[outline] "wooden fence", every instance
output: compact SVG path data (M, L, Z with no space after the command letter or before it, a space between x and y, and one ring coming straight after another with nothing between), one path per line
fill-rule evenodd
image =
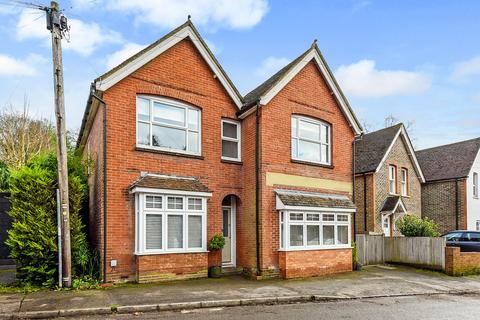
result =
M364 265L375 264L381 264L387 262L409 264L439 270L445 270L445 247L446 243L444 238L414 237L388 237L373 235L356 235L357 250L359 258L359 262Z

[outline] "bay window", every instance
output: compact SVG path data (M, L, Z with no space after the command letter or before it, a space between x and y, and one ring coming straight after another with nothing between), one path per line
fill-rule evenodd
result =
M331 130L330 125L324 122L310 118L294 115L291 119L291 145L292 159L327 165L331 165Z
M351 246L350 221L350 213L330 213L310 212L280 211L280 249L285 250L300 250L317 249L340 248L347 248Z
M136 100L137 118L137 146L161 150L197 155L201 155L201 113L199 109L177 101L157 97L155 98L143 96L138 96Z
M136 197L136 254L143 254L179 253L188 252L202 252L206 251L206 198L197 196L160 194L138 193Z

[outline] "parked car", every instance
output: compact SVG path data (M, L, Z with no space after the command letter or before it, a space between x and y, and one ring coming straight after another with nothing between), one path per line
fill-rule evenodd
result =
M480 252L480 231L464 231L460 230L458 231L454 231L447 233L442 236L446 238L446 245L454 247L460 247L462 252Z

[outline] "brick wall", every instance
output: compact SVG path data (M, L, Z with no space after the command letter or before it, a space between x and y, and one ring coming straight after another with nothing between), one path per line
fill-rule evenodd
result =
M208 276L208 269L207 267L209 258L207 253L190 253L188 254L164 254L156 255L136 256L137 273L137 278L138 282L149 282L166 281L182 279L204 278Z
M455 276L460 276L472 274L480 274L480 252L461 252L459 247L445 247L445 271L448 275Z
M456 222L456 183L454 179L446 181L430 182L422 185L422 217L426 217L435 221L439 226L440 232L443 233L457 229ZM458 182L458 218L459 222L458 229L467 229L466 206L466 198L467 194L466 185L466 180L463 179Z
M279 266L282 277L286 279L319 276L330 274L346 272L352 271L352 249L332 249L328 250L293 251L283 251L279 253Z
M355 195L356 201L355 203L357 207L356 213L355 224L356 225L355 232L358 234L364 234L374 230L377 223L377 221L372 218L372 214L375 210L375 196L374 173L367 174L357 175L355 181ZM367 218L367 227L365 230L365 208L366 208ZM365 191L365 186L367 187L366 192ZM366 206L365 205L365 197L366 199Z
M261 233L262 242L261 249L261 269L270 275L279 269L279 218L276 206L274 189L280 188L329 193L342 193L334 190L294 187L287 185L281 185L267 186L266 181L266 173L271 172L333 180L352 183L352 145L354 134L342 112L314 62L310 62L265 106L261 110L261 193L262 201L261 214L262 218ZM291 160L291 114L299 114L318 119L332 124L332 167L327 167L298 163ZM324 263L331 263L321 260L317 261L319 267ZM351 197L351 192L347 193L343 193ZM245 185L247 191L249 186Z

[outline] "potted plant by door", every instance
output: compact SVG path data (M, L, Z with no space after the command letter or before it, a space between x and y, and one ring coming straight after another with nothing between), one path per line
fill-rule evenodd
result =
M209 268L209 277L213 278L217 278L221 276L221 258L220 260L221 255L218 251L219 251L222 250L225 245L225 239L223 235L221 234L215 234L210 240L208 244L208 246L211 251L216 251L218 252L215 252L215 256L217 257L215 264Z

